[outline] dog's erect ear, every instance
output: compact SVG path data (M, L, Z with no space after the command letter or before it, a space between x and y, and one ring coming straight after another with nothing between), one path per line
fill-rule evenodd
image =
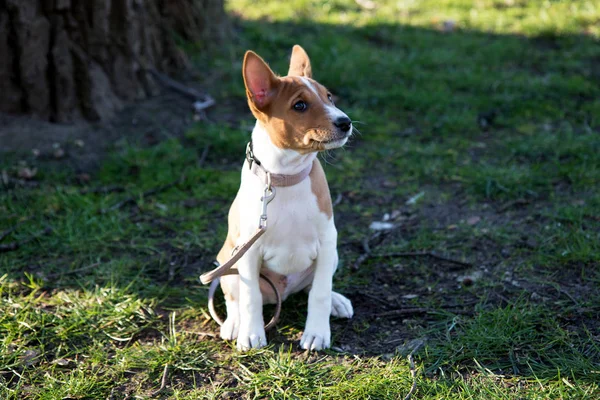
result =
M243 76L248 98L255 104L258 109L264 108L273 98L275 89L278 84L278 79L270 68L262 58L252 51L247 51L244 58L243 67Z
M312 71L309 57L303 48L296 44L293 48L288 75L289 76L301 76L309 78L312 78Z

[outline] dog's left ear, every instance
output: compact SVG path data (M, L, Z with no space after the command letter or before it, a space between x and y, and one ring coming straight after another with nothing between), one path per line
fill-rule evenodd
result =
M278 79L270 68L262 58L252 51L247 51L245 55L242 70L248 98L259 110L263 109L270 103L274 96L274 93L278 84Z
M296 44L293 48L288 75L289 76L299 76L303 77L312 78L312 72L310 60L307 54L303 48Z

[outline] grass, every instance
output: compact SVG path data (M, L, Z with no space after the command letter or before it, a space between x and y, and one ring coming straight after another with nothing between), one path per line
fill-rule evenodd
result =
M600 88L599 3L595 1L378 1L370 11L349 0L300 0L291 2L232 0L227 3L237 33L227 45L208 54L189 48L194 63L206 73L203 84L218 100L218 106L184 133L148 147L132 137L116 143L98 170L89 171L92 180L82 185L67 164L51 164L24 154L9 154L0 161L4 174L14 177L23 166L37 167L36 186L11 188L0 192L0 233L16 225L0 244L34 239L16 250L0 253L0 399L248 398L398 399L406 395L414 384L407 356L414 348L416 389L413 399L578 399L600 397L600 296L597 289L600 282ZM252 48L284 74L292 44L301 43L311 56L315 77L329 87L362 132L346 148L323 157L333 197L343 196L335 210L341 263L334 285L353 300L357 314L352 321L332 320L334 350L306 355L297 349L306 310L306 295L289 298L269 347L245 354L212 336L219 330L206 314L206 290L196 277L209 267L226 233L226 211L239 185L239 165L253 121L245 105L240 65L245 49ZM471 268L426 257L370 257L354 271L370 222L382 220L387 212L397 228L371 243L374 254L429 251L472 264ZM88 190L117 185L119 190L106 193ZM131 201L110 209L129 197Z

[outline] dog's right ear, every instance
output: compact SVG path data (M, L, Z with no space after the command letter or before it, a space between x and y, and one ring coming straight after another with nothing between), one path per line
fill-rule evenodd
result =
M305 50L299 45L294 45L290 61L290 65L288 73L289 76L298 76L303 77L312 78L312 70L310 60Z
M248 99L260 110L267 106L273 98L279 81L273 72L263 59L255 53L251 51L247 51L244 58L243 67L243 76Z

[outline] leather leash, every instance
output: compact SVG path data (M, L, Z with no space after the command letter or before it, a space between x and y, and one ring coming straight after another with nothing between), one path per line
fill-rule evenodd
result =
M263 181L265 182L265 186L263 194L261 198L262 206L262 212L259 219L258 227L254 234L245 242L241 245L233 248L231 257L224 264L220 265L215 260L216 268L201 275L199 280L204 284L211 283L208 295L208 304L209 312L212 317L219 325L223 325L223 321L218 315L214 307L214 295L221 276L235 274L239 273L233 267L239 260L265 232L267 228L267 206L272 201L275 196L275 187L283 187L296 185L304 180L311 173L313 163L295 175L273 174L266 170L258 159L254 156L252 142L251 140L246 147L246 159L249 165L249 169ZM282 300L279 291L272 281L266 275L260 274L260 277L266 281L274 291L277 300L275 313L270 322L265 326L265 330L268 330L275 326L280 314Z

